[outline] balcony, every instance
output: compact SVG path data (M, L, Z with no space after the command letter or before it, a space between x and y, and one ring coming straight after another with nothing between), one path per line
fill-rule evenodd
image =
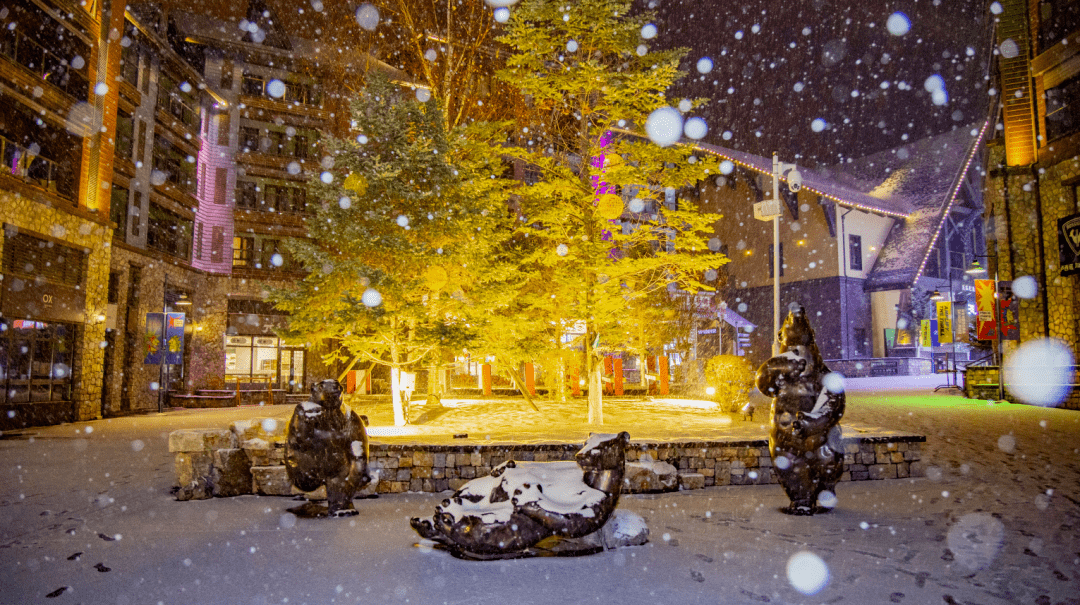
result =
M76 197L76 182L75 175L69 170L62 167L53 160L40 156L31 149L19 145L3 137L0 137L0 155L3 159L5 171L15 177L70 201L74 201Z
M66 61L23 33L19 30L4 29L0 39L0 54L5 55L17 64L25 68L42 80L54 86L79 101L87 101L89 94L89 81L80 71L74 68Z

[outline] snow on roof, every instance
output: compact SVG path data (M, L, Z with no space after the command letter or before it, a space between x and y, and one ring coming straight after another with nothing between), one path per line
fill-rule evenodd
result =
M867 288L873 290L909 287L917 278L949 210L958 186L985 131L985 124L974 124L956 128L949 132L833 166L812 169L800 167L804 188L846 206L901 219L887 239L868 278ZM772 176L772 159L743 152L697 142L696 148L730 160L746 168Z

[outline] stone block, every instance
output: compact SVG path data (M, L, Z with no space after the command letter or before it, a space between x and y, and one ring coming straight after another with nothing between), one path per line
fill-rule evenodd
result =
M214 461L211 474L213 490L213 495L219 497L230 497L248 494L252 494L252 483L251 464L244 450L237 448L215 450L214 455Z
M423 492L423 479L414 478L410 480L408 490L412 492Z
M896 465L896 474L897 478L905 478L909 477L909 463L901 462Z
M270 443L283 443L287 440L288 420L264 417L235 421L229 426L240 442L255 439L261 439Z
M452 468L457 466L457 458L455 454L450 453L445 455L445 466L448 468Z
M475 478L476 474L476 468L473 466L464 466L459 468L459 472L461 477L467 480L470 479Z
M399 457L387 457L385 458L380 458L382 468L395 469L399 467Z
M926 468L925 464L919 461L914 461L909 463L909 477L926 477Z
M442 453L436 453L433 457L433 467L438 468L443 468L447 466L447 458L446 454Z
M890 453L890 463L900 463L904 461L904 453L899 451L895 451Z
M412 457L412 465L415 467L432 467L434 464L434 454L422 451L414 451Z
M285 447L283 442L269 442L263 439L256 438L241 442L241 447L250 461L250 466L274 466L284 464L285 452Z
M456 491L462 488L468 481L467 479L459 478L452 478L448 480L449 488Z
M414 466L411 473L411 477L414 479L422 479L426 478L430 479L433 475L433 468L425 466Z
M212 476L213 464L213 455L209 452L197 451L199 452L179 452L175 454L174 463L174 470L178 486L177 499L183 501L189 500L208 499L213 496L213 480Z
M887 464L876 464L868 467L869 478L874 480L883 479L889 479L896 478L896 470L895 465Z
M445 472L447 470L443 467L433 467L431 471L430 477L435 480L445 479Z
M288 478L285 467L280 465L273 466L255 466L251 467L251 472L253 479L253 490L260 495L289 496L294 494L293 487Z
M413 460L412 456L402 456L398 458L398 468L411 468L413 465Z
M705 476L699 473L679 473L678 478L680 489L686 490L699 489L703 489L705 486Z
M639 493L673 491L678 488L678 474L674 466L665 462L627 462L625 466L623 485L623 491L627 493Z
M866 471L851 471L850 476L852 481L856 481L867 480L869 477L869 473Z
M412 469L398 469L395 478L398 481L403 481L407 482L411 479Z
M473 452L468 455L468 466L478 467L484 465L482 453L477 452Z
M171 432L169 436L169 453L188 452L209 452L219 449L237 448L237 440L234 434L229 429L182 429Z

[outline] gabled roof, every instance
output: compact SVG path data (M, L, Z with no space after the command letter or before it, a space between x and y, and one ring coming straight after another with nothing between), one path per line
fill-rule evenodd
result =
M917 280L944 224L968 169L985 134L988 122L957 128L947 133L829 167L813 169L799 167L804 188L844 206L901 219L887 238L868 279L866 289L875 290L909 287ZM773 160L744 152L695 142L694 148L731 161L744 167L771 177Z

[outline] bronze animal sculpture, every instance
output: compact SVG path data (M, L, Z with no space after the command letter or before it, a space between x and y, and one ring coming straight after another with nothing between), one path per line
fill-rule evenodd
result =
M833 491L843 472L843 443L839 423L845 411L845 396L840 388L837 393L826 388L824 378L830 373L821 356L804 309L800 306L790 312L777 336L783 353L766 361L757 372L757 386L762 393L772 398L769 448L774 471L792 503L783 512L796 515L811 515L824 510L818 503L819 495L826 491Z
M347 414L341 408L341 385L334 379L314 383L311 388L311 399L296 405L287 433L285 464L289 480L298 490L310 492L326 485L327 513L332 516L348 516L357 514L352 501L355 493L369 483L371 479L368 473L369 445L365 428L366 420L350 410ZM321 516L322 512L311 507L297 507L298 514Z
M625 449L629 441L629 433L593 434L575 457L576 461L542 462L518 462L511 460L493 469L490 475L472 480L439 505L432 519L413 518L410 523L421 537L440 543L455 556L472 559L492 559L531 556L530 549L546 538L570 539L583 537L602 528L616 508L621 491L625 466Z

